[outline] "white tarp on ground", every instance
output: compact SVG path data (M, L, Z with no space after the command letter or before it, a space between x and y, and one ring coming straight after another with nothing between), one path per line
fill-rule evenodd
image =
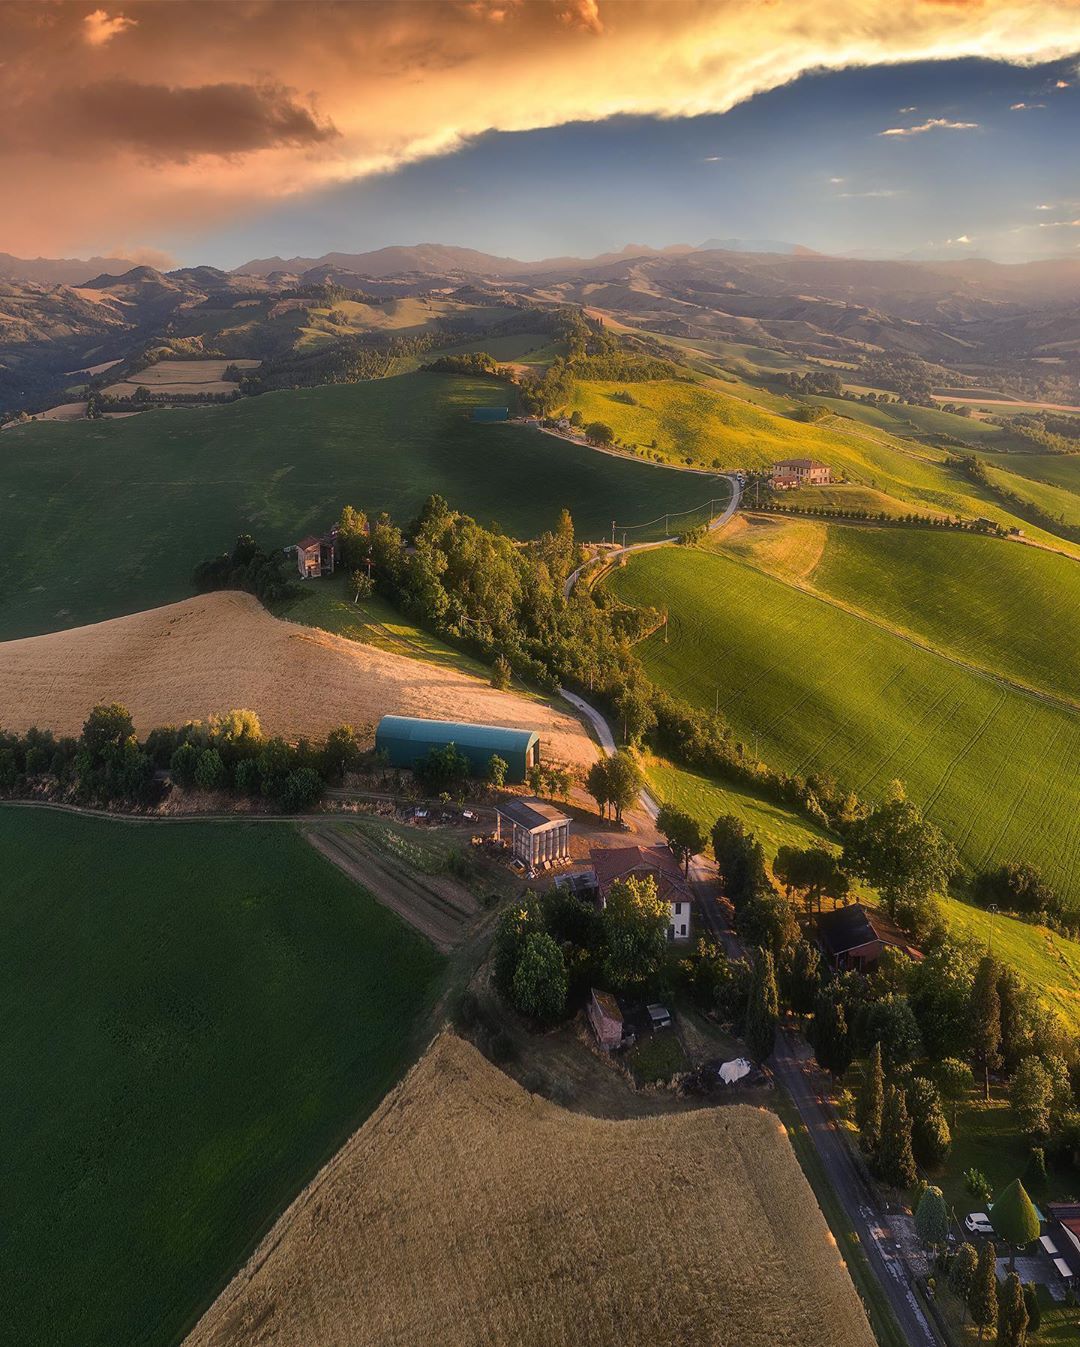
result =
M727 1085L733 1084L747 1076L752 1071L752 1065L750 1061L744 1058L739 1058L723 1063L720 1068L719 1075L722 1082Z

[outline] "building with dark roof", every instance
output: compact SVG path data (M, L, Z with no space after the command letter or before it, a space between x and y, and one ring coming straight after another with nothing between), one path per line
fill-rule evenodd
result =
M1080 1279L1080 1203L1048 1203L1047 1210L1056 1247L1055 1266L1065 1281ZM1065 1263L1065 1268L1060 1266L1061 1261Z
M540 739L537 731L488 725L423 719L412 717L389 715L382 717L376 730L375 749L386 754L389 766L411 768L433 748L442 748L452 742L468 761L471 774L485 776L492 756L497 755L508 764L506 780L512 783L524 783L529 768L540 763Z
M922 959L921 951L913 944L910 936L878 910L856 903L819 915L816 923L819 943L834 968L838 970L851 969L868 973L876 965L886 947L896 948L911 958Z
M509 800L497 807L497 835L501 836L504 823L509 828L512 855L526 866L530 873L570 858L569 836L571 819L555 806L535 798Z
M603 907L612 884L617 880L651 877L656 885L658 894L669 906L669 940L690 939L692 894L679 864L667 846L628 846L590 849L590 858L596 878L600 902Z
M303 538L295 545L295 552L298 572L301 578L316 578L334 573L337 548L337 528L322 536L309 535Z

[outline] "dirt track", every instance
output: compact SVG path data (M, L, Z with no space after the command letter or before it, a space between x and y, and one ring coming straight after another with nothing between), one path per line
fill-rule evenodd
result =
M77 734L89 710L97 703L119 701L130 710L139 734L159 725L179 724L231 709L253 709L268 733L317 738L343 722L359 727L390 713L465 720L539 730L546 756L581 766L595 761L596 750L576 718L510 692L498 692L476 677L273 618L248 594L226 592L204 595L161 608L89 626L0 644L0 726L22 732L33 724L63 734Z

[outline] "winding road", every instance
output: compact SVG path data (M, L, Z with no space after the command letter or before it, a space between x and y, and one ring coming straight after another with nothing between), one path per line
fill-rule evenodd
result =
M899 1327L910 1347L941 1347L941 1340L916 1298L905 1263L896 1250L880 1200L863 1177L844 1137L840 1134L827 1097L826 1082L802 1036L785 1029L779 1033L771 1063L775 1078L787 1091L801 1119L852 1231L856 1234L869 1266L882 1288ZM746 951L730 929L717 901L715 871L703 855L696 855L690 863L691 887L706 923L731 957L743 957ZM618 749L605 717L582 698L560 687L559 693L592 727L606 756L613 756ZM647 789L639 797L644 812L655 822L659 806Z
M564 599L569 596L582 573L598 564L606 567L619 558L632 553L653 549L673 544L678 541L678 534L667 538L651 542L637 543L608 551L592 558L574 570L567 578L563 587ZM732 497L722 513L710 521L707 531L713 532L723 527L733 516L738 508L741 498L742 490L737 474L717 474L726 478L731 485Z

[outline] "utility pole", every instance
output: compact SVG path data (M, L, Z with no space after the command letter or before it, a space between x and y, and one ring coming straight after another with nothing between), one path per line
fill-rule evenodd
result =
M995 920L998 909L995 904L988 905L988 911L990 915L990 922L988 934L988 941L987 952L988 956L992 954L992 946L994 931Z
M614 545L615 541L615 537L616 521L612 519L612 533L611 537L612 545Z

